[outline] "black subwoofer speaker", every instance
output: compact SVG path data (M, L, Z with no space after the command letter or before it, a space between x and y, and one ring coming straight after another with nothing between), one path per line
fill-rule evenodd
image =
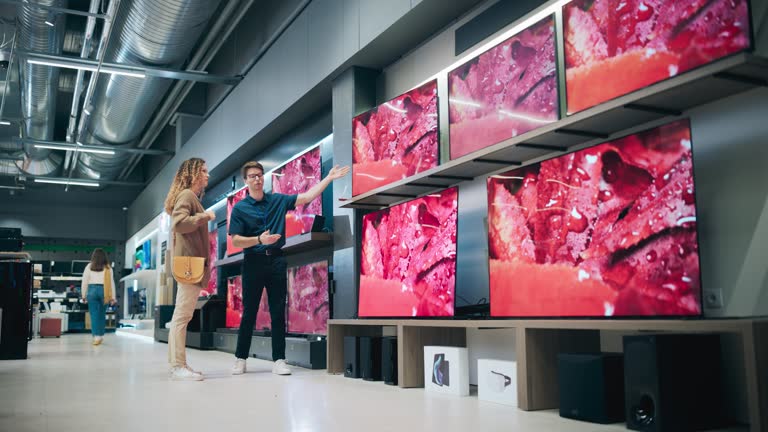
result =
M398 362L397 341L397 337L382 337L382 343L381 360L382 378L385 384L394 385L398 385L398 370L397 366Z
M604 424L620 422L624 420L624 379L623 358L621 354L609 353L602 354L559 354L558 359L558 367L560 402L559 408L560 416L580 420Z
M382 380L381 366L382 354L382 337L360 337L360 375L362 379L369 381L378 381Z
M724 424L721 394L720 335L696 334L664 334L651 335L625 336L623 341L625 373L625 408L627 427L633 430L653 432L673 431L677 432L703 430L720 427Z
M359 365L360 363L359 338L355 336L344 336L344 376L352 378L361 378Z

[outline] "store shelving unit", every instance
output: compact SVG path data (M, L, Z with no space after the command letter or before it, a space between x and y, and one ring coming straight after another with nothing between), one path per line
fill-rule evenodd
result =
M448 162L400 181L372 190L343 202L342 208L376 209L385 207L488 174L515 167L544 156L566 152L573 147L593 141L607 141L617 134L630 128L669 116L677 116L689 109L758 87L768 87L768 60L748 53L741 53L720 60L564 118L526 133Z

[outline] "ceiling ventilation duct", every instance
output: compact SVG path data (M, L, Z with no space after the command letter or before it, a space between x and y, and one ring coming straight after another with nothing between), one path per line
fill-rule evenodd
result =
M123 0L120 5L104 59L105 62L175 68L181 68L219 6L219 0ZM133 147L174 80L152 77L140 78L127 76L101 74L95 88L89 109L90 114L84 121L78 141L84 144L96 144ZM94 179L115 179L124 166L130 154L118 152L114 155L80 153L77 168L78 177Z
M29 64L26 60L21 60L19 64L21 76L21 110L24 121L23 126L24 137L40 140L52 140L55 116L57 90L59 81L59 69L55 67ZM61 55L65 31L65 14L51 15L49 11L29 4L18 5L19 31L18 49ZM17 162L19 169L27 174L43 176L57 175L63 159L61 155L49 150L38 149L31 145L24 145L25 159L21 162ZM36 4L66 8L67 0L37 0ZM54 27L45 23L53 19Z

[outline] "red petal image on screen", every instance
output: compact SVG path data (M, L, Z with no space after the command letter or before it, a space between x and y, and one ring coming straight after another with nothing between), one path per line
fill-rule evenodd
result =
M555 26L553 17L548 17L494 47L449 73L450 157L454 159L527 132L558 120L559 114L555 50Z
M701 294L690 127L688 120L681 120L650 130L488 178L490 286L491 314L497 317L532 316L676 316L701 314Z
M226 313L226 328L238 328L241 322L243 311L242 288L242 276L236 276L228 278L227 306ZM268 306L266 288L263 289L262 295L256 322L254 328L257 330L269 330L271 327L271 317Z
M231 218L232 211L236 203L242 200L248 195L248 190L246 186L233 194L227 197L227 233L229 234L229 229ZM228 256L234 255L243 251L244 249L235 247L232 243L232 238L230 235L227 235L227 249L226 251Z
M321 168L321 154L319 146L290 161L272 173L272 192L291 195L307 192L313 186L322 181ZM322 215L322 197L318 196L310 203L300 206L286 214L286 237L290 237L312 231L311 230L315 215Z
M213 295L217 293L217 278L218 268L215 264L215 262L218 258L218 233L214 231L215 232L209 232L209 255L208 264L210 271L210 277L207 288L201 291L200 295L202 296Z
M288 284L288 333L325 335L327 331L327 321L330 316L330 308L328 288L329 280L328 265L327 260L302 266L289 268L287 276Z
M451 188L443 191L397 205L387 209L367 214L363 218L361 269L358 311L360 317L454 316L454 309L458 200L458 188Z
M352 170L353 180L352 195L356 196L371 190L397 181L437 166L438 162L438 136L437 81L433 80L354 118L352 123L353 135L353 159Z
M575 113L666 79L734 53L748 49L750 45L750 24L747 0L698 0L684 1L662 0L574 0L564 6L564 25L567 101L569 113Z

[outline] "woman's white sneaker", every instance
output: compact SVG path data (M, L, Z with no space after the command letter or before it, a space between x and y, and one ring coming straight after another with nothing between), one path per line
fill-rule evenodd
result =
M187 367L175 367L171 369L171 379L175 381L201 381L204 379L202 374L194 371Z
M284 359L280 359L276 361L275 362L272 371L273 374L282 375L291 375L291 370L286 363Z

